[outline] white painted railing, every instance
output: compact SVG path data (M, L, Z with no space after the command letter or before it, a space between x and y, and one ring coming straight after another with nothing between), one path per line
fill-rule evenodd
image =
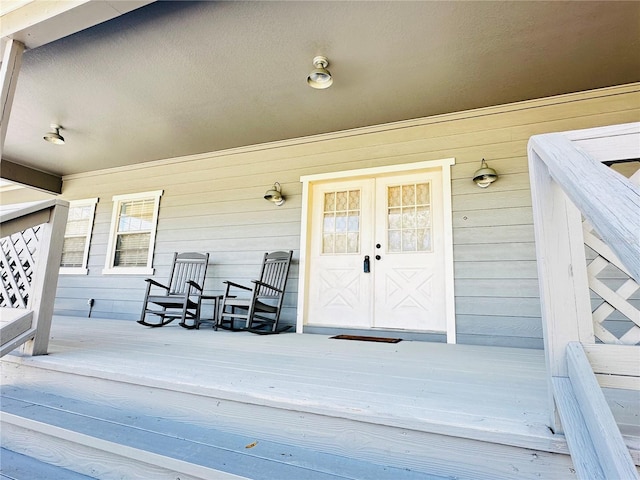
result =
M604 397L600 387L637 388L640 375L640 313L628 299L637 292L640 279L640 188L601 162L640 159L640 123L635 123L587 130L534 136L529 140L529 159L546 359L549 378L551 426L557 432L564 430L579 478L638 478L636 468ZM630 330L618 335L606 328L606 319L615 310L625 317ZM621 286L615 289L597 277L610 264L616 265L618 274L623 277ZM602 301L592 313L590 291ZM587 265L585 243L597 256Z
M0 300L2 320L0 324L0 357L23 344L25 353L33 355L47 354L48 345L65 230L68 211L68 202L54 199L38 202L0 206Z

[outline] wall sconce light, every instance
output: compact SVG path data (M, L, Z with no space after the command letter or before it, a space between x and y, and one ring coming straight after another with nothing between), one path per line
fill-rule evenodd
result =
M492 183L497 180L498 176L495 170L491 168L489 168L485 160L486 159L482 159L481 168L474 173L473 181L481 188L486 188Z
M326 68L329 63L327 57L323 56L317 56L313 59L314 71L313 69L307 78L307 82L312 88L319 89L325 89L332 85L333 81L331 74Z
M281 193L281 187L279 183L275 182L272 188L267 191L264 196L265 199L272 202L277 206L281 206L285 203L285 199Z
M52 131L45 134L43 138L44 140L57 145L61 145L65 144L64 138L59 134L59 130L63 128L59 125L55 124L51 124L50 127Z

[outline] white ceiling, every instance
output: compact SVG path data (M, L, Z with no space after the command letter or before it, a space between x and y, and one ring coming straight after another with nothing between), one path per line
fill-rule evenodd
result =
M640 2L495 2L365 1L175 2L156 2L67 37L24 52L2 159L62 175L323 133L632 82L640 80ZM335 82L328 90L313 90L305 83L314 55L327 55ZM66 145L57 147L42 140L51 122L62 124Z

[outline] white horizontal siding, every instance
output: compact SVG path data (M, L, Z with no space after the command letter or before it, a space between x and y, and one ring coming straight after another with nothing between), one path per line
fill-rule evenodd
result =
M60 278L56 310L61 313L87 315L87 298L96 298L93 316L136 318L141 307L144 286L143 277L101 276L106 256L113 195L162 189L154 267L157 279L167 278L172 251L208 251L212 257L204 289L219 294L224 280L247 281L257 275L263 252L294 249L294 263L299 256L302 176L323 173L454 157L456 162L452 169L452 195L456 308L459 340L471 343L496 343L526 346L541 346L540 308L538 295L526 146L530 135L636 121L640 116L640 86L633 85L429 118L422 120L291 141L151 163L64 178L63 197L68 200L99 196L89 258L89 276L79 277L67 276ZM487 189L478 189L470 179L483 158L499 173L500 179ZM296 315L298 270L294 264L288 284L283 321L294 324ZM278 209L261 197L275 180L280 183L287 202Z

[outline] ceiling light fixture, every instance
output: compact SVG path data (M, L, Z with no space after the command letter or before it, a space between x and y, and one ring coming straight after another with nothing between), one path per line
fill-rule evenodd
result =
M313 69L307 78L307 82L312 88L319 89L325 89L332 85L333 81L331 74L326 68L329 63L327 57L323 56L317 56L313 59L314 71Z
M273 202L276 206L280 206L285 203L285 200L281 193L281 187L279 183L275 182L272 188L267 191L264 196L264 199Z
M497 180L498 176L495 170L491 168L489 168L485 160L486 159L482 159L481 168L474 173L473 181L481 188L486 188L492 183Z
M64 138L59 134L59 130L63 128L59 125L55 124L51 124L50 126L53 131L46 133L43 138L44 140L57 145L61 145L65 144Z

